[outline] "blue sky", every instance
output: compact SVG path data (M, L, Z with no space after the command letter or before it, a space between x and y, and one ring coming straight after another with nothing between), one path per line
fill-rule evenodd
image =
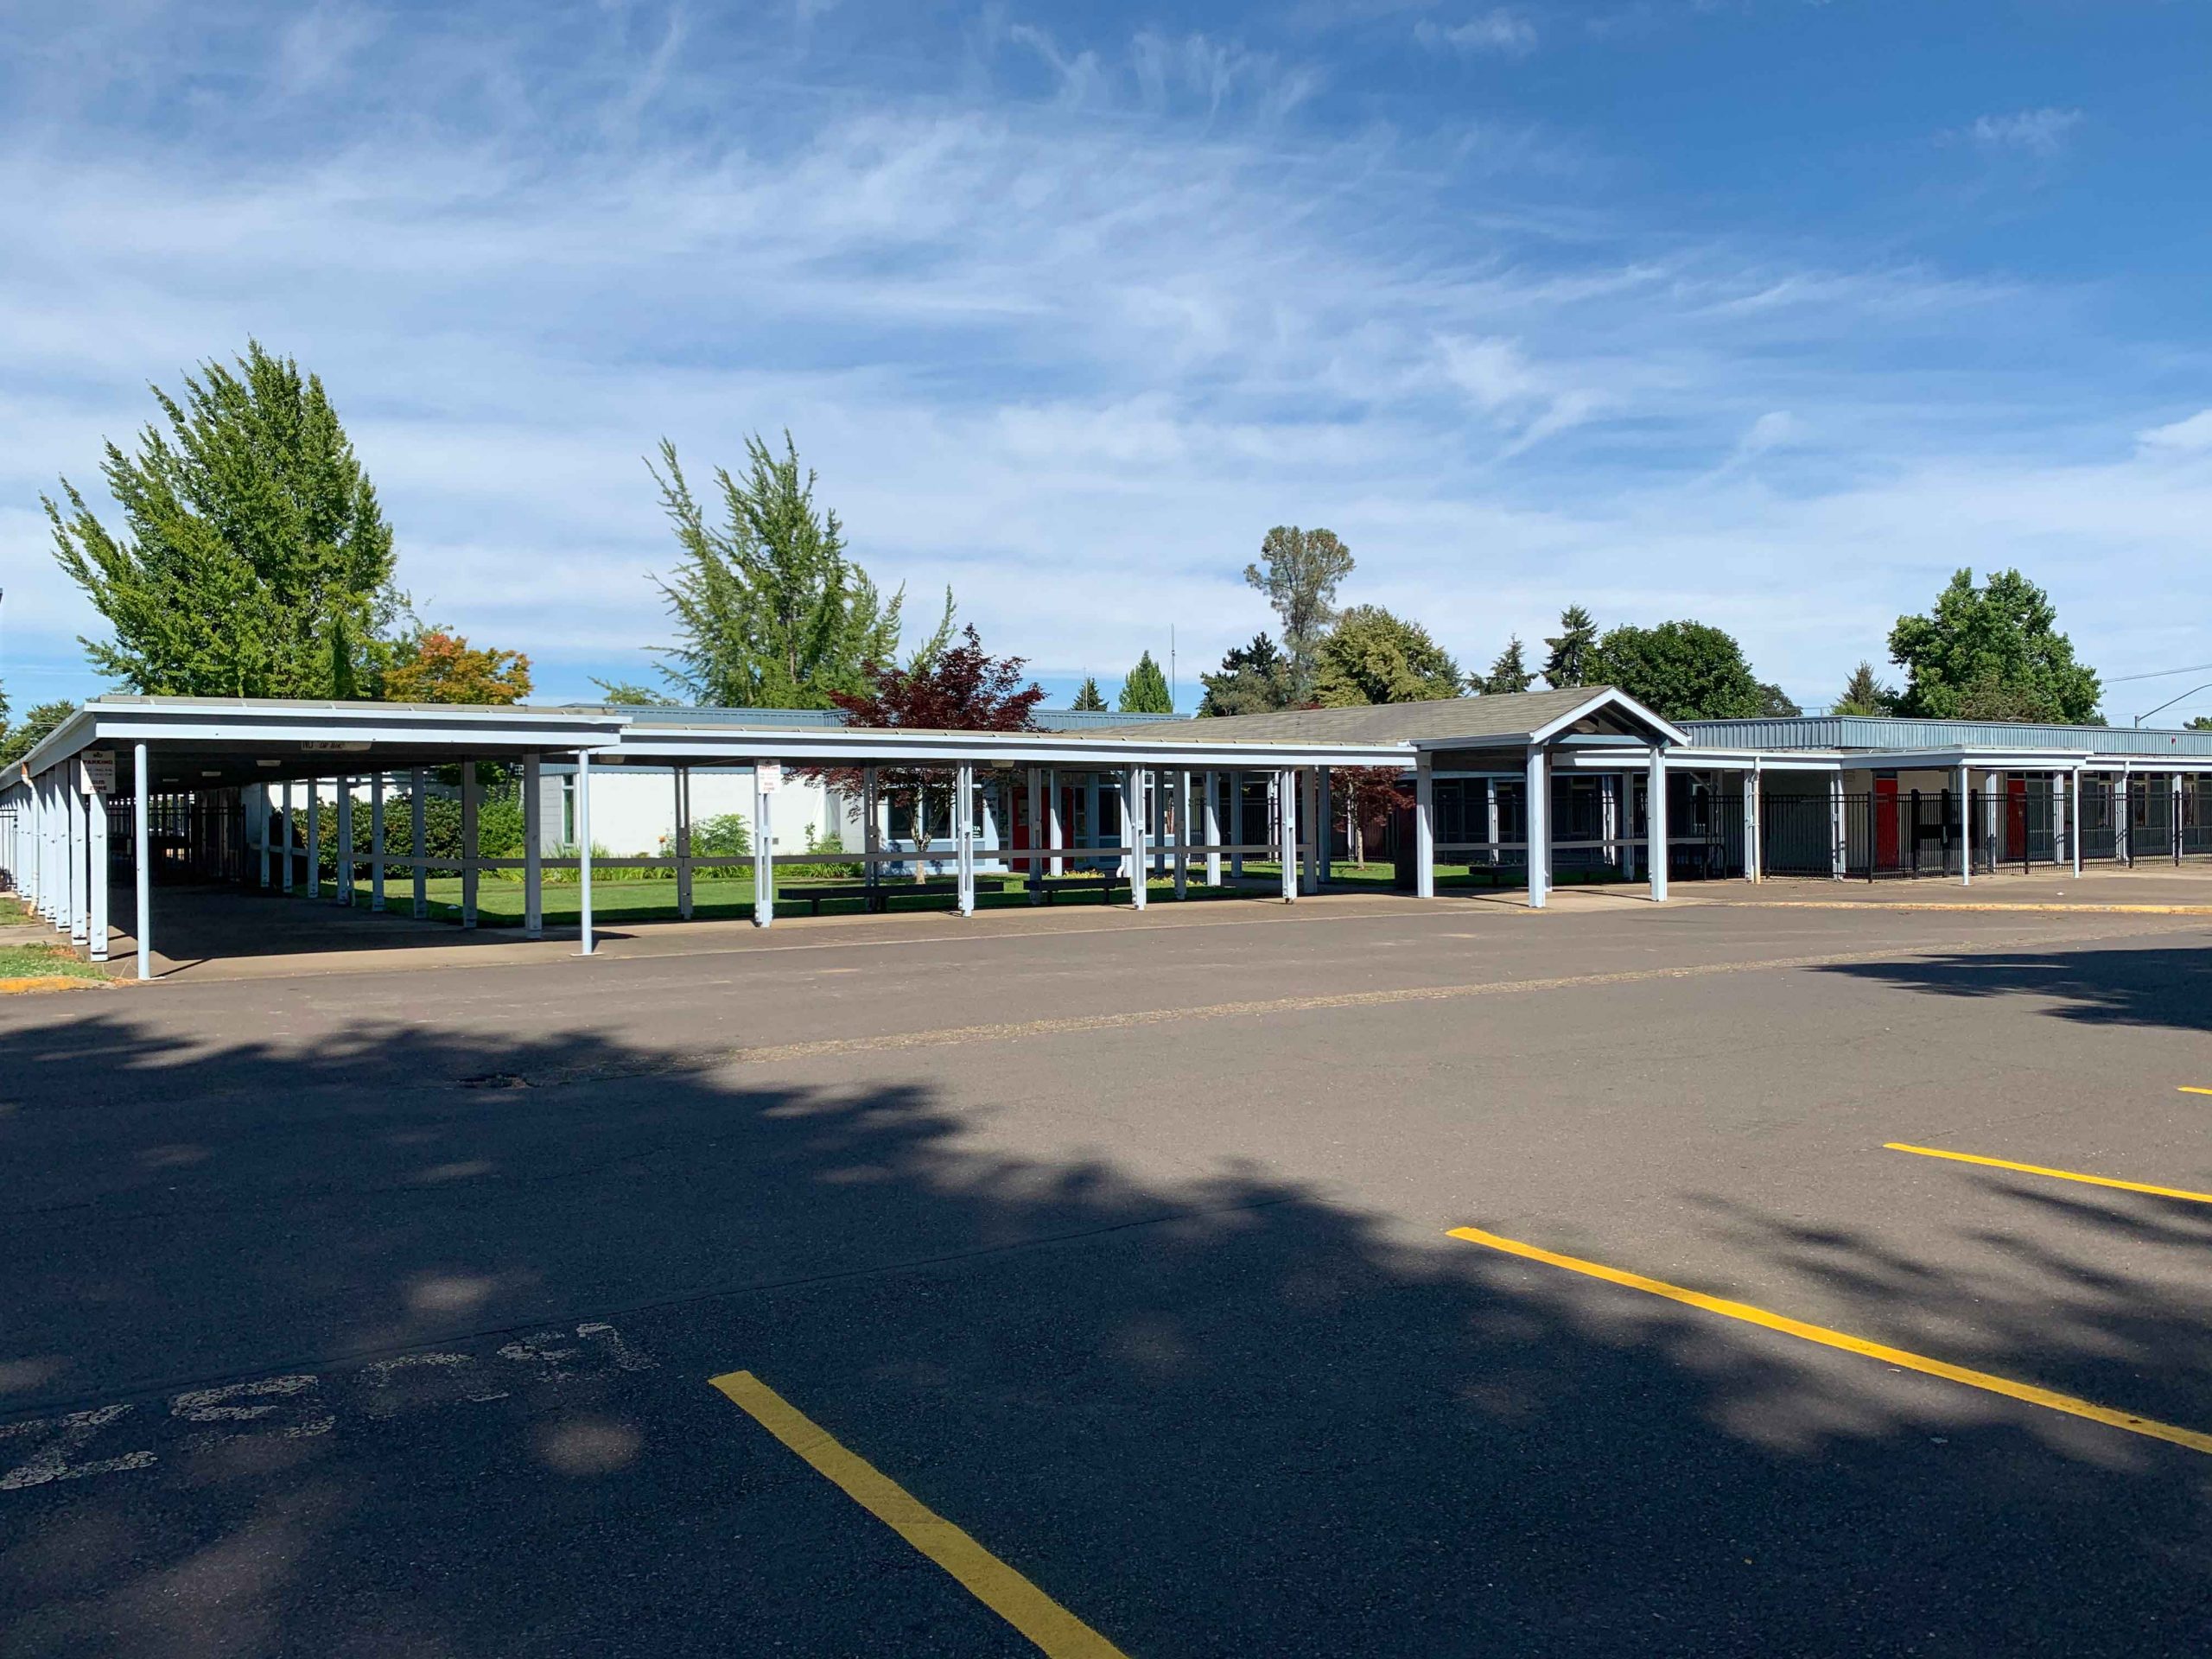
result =
M36 497L60 475L96 485L99 445L147 418L147 387L257 336L325 377L399 532L402 581L425 615L534 657L542 698L588 696L591 674L638 677L666 625L650 578L671 555L642 458L664 434L696 474L739 456L746 433L791 429L866 566L927 607L947 582L992 648L1024 654L1055 694L1177 643L1181 684L1271 620L1239 575L1271 524L1332 526L1359 559L1344 595L1418 617L1471 667L1580 601L1605 623L1695 617L1737 632L1760 672L1815 707L1958 566L2019 566L2051 591L2077 647L2109 677L2212 661L2212 346L2208 346L2212 7L2186 0L1592 0L1592 3L975 7L810 0L777 6L31 3L0 42L0 580L7 589L0 674L15 704L99 690L73 639L98 623L54 569ZM2188 683L2115 686L2107 712L2126 716Z

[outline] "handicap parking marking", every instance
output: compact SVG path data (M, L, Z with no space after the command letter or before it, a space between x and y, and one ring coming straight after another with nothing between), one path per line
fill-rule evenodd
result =
M463 1351L420 1351L376 1359L334 1373L298 1371L177 1391L153 1406L124 1401L54 1415L0 1423L0 1493L155 1468L165 1456L238 1446L242 1442L319 1439L346 1427L507 1400L519 1393L555 1390L657 1369L657 1362L604 1320L531 1331L504 1342L488 1357Z
M2024 1163L1979 1154L1892 1142L1884 1144L1883 1149L2190 1202L2212 1204L2212 1193L2150 1184Z
M1562 1268L1830 1348L1878 1359L1891 1365L1952 1382L2212 1456L2212 1433L2179 1427L1993 1374L1967 1368L1759 1308L1469 1227L1450 1230L1448 1236L1509 1255Z
M944 1518L817 1424L750 1371L734 1371L710 1379L710 1384L747 1414L767 1432L938 1566L1052 1659L1127 1659L1122 1651L952 1522Z

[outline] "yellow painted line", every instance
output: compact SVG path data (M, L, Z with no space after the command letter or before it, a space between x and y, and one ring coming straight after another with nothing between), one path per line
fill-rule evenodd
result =
M1052 1659L1127 1659L1121 1650L959 1528L939 1516L815 1423L751 1372L737 1371L710 1379L714 1386L767 1429L779 1440L959 1582L967 1590Z
M1953 912L2173 915L2212 915L2212 905L2091 903L2069 904L2036 901L1835 900L1783 900L1724 899L1707 899L1707 903L1740 907L1910 912Z
M2178 1091L2201 1095L2212 1095L2212 1088L2183 1085L2179 1087Z
M1875 1358L1894 1366L1934 1376L2212 1455L2212 1435L2171 1425L1995 1375L1963 1367L1781 1315L1744 1303L1729 1300L1471 1228L1452 1229L1450 1236L1500 1251L1567 1269L1837 1350Z
M2173 1198L2212 1204L2212 1193L2179 1189L2028 1164L1990 1157L1900 1143L1883 1143L1885 1149Z

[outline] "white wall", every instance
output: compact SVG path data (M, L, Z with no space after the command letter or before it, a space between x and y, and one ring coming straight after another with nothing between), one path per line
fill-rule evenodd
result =
M675 775L671 771L594 766L591 770L591 840L610 857L672 855L675 825ZM787 770L771 808L773 852L805 852L809 830L836 831L838 817L823 786L801 779ZM692 823L731 812L753 823L753 775L751 770L712 770L696 766L690 771ZM574 774L547 772L541 845L549 853L568 838L564 812Z

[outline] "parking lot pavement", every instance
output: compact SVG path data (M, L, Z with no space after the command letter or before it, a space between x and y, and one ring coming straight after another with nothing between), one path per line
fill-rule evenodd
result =
M894 952L475 970L442 978L255 982L7 1011L0 1162L0 1596L16 1654L1072 1653L1071 1629L1123 1654L2202 1652L2212 1595L2205 1452L2030 1398L2038 1391L2193 1433L2212 1431L2212 1344L2201 1303L2212 1177L2205 928L2159 918L1872 918L1707 909L1442 926L1426 915L1321 931L1309 925L957 944L919 960ZM1034 1642L977 1586L997 1571L1067 1617ZM1699 1303L1451 1236L1456 1227L1693 1294ZM965 1577L885 1521L884 1508L969 1542ZM713 1383L741 1373L790 1408L782 1428ZM1714 1310L1718 1301L1854 1338L1851 1349ZM1888 1361L1888 1350L2020 1385L2012 1395Z

